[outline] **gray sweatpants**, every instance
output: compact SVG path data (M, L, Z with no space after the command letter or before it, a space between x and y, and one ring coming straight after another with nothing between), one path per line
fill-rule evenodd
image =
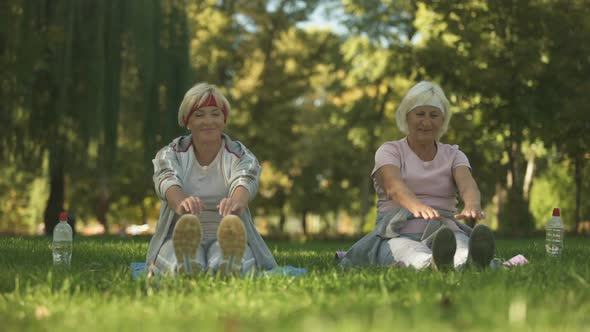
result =
M390 265L395 264L408 267L412 267L416 269L423 269L431 265L432 252L431 249L431 241L421 241L414 238L410 235L402 235L399 237L393 238L382 243L379 249L379 262L383 265ZM468 250L469 238L464 232L455 232L457 248L454 258L454 265L456 269L461 269L467 261L468 257Z
M196 257L196 262L200 267L202 271L208 271L213 273L217 272L223 260L220 246L217 240L210 240L208 241L203 241L197 250ZM166 240L159 252L154 264L155 266L154 272L157 274L169 274L173 275L176 273L178 262L175 254L172 240ZM255 270L256 262L249 245L245 249L241 264L241 274L244 275Z

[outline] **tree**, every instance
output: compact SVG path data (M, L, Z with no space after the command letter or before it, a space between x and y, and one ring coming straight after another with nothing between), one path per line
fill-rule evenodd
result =
M438 15L440 22L445 25L445 30L432 37L439 40L445 37L454 39L454 45L449 46L446 50L453 61L445 66L435 62L425 66L431 72L442 76L451 81L454 88L468 96L472 100L477 100L477 108L482 110L482 119L490 132L500 138L503 148L505 164L505 180L501 187L506 188L508 192L501 201L498 215L500 231L518 233L529 232L535 226L528 205L525 181L526 164L534 159L527 160L522 152L524 143L535 139L531 135L531 128L535 126L533 119L547 116L548 110L535 108L535 98L539 81L544 69L541 53L546 39L542 32L529 22L543 18L542 4L534 1L510 2L509 4L498 2L465 1L449 3L424 1ZM447 66L454 63L461 63L461 66Z
M539 90L537 104L537 108L544 108L548 110L547 116L535 118L544 126L536 126L535 134L551 145L555 145L557 152L562 156L571 160L570 164L573 169L575 210L573 214L576 225L576 229L582 219L582 196L584 170L590 157L590 143L587 138L590 127L590 114L581 110L588 108L590 97L588 93L590 86L590 59L579 54L590 54L590 46L585 37L590 33L590 25L587 18L590 13L587 1L551 1L545 8L544 19L540 21L543 32L547 37L547 42L543 50L542 59L545 65L545 70L539 81Z
M413 81L421 77L419 69L413 66L414 48L412 41L417 30L413 24L417 8L413 1L343 1L344 14L343 22L350 29L341 49L345 63L346 73L342 83L337 83L329 90L334 94L339 111L335 115L346 123L343 129L348 132L347 142L352 148L350 153L357 159L353 164L357 173L351 179L352 186L359 189L359 213L361 217L361 229L363 229L370 208L374 199L371 189L370 173L373 166L375 150L386 140L390 140L400 134L394 127L393 122L396 106Z

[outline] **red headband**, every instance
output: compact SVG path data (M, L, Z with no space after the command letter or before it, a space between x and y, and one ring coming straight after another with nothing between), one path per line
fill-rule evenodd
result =
M209 94L205 101L203 103L199 104L194 104L193 107L189 113L184 119L184 123L185 127L187 126L188 122L189 119L192 114L199 109L206 107L219 107L213 95ZM227 110L226 105L222 102L221 111L224 116L224 123L226 122L227 118Z

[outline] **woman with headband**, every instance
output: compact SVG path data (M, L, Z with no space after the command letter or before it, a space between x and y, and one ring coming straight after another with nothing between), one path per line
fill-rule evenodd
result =
M375 230L356 243L341 260L341 266L375 265L395 265L423 269L430 266L437 270L454 268L461 269L466 263L481 267L487 267L493 258L495 249L493 233L486 225L479 224L473 230L458 220L473 219L483 219L485 215L481 208L480 193L473 177L468 159L458 146L441 143L439 139L447 130L451 116L449 103L442 89L434 83L423 81L412 87L402 101L396 113L397 127L407 136L399 140L384 143L376 152L374 169L371 173L378 198L377 207L377 220ZM459 214L456 209L456 195L458 191L465 206Z
M238 275L261 269L268 270L277 266L271 253L254 226L248 205L257 192L261 168L255 156L241 142L232 140L224 131L231 109L228 101L217 87L203 82L192 87L185 95L178 112L178 124L189 131L189 135L178 137L158 152L153 160L155 190L161 204L160 214L155 233L150 242L147 254L148 275L159 274L175 275L180 273L189 275L204 271Z

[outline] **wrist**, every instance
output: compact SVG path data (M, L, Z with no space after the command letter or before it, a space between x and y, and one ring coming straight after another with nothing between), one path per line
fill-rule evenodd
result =
M246 188L242 186L238 186L234 191L231 196L231 198L241 202L247 204L249 200L249 196L250 196L249 192Z

